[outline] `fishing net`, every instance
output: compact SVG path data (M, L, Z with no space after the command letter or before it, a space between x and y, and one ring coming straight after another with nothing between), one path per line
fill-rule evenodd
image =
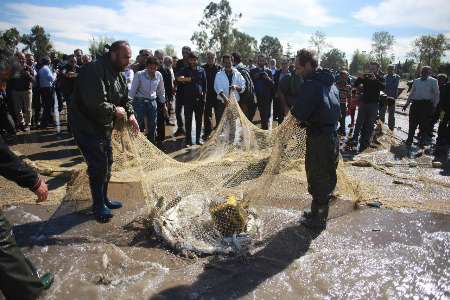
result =
M175 160L151 144L143 134L133 135L127 127L119 126L113 133L114 166L112 182L139 182L146 202L148 217L156 232L173 248L181 251L186 250L204 254L236 252L256 241L265 238L274 232L265 225L276 223L276 218L292 218L298 220L299 214L310 203L304 166L305 144L305 130L299 126L294 117L290 116L279 126L270 131L262 130L250 122L240 109L236 101L232 101L227 107L220 122L210 138L203 146L190 152L190 159L187 163ZM86 200L91 199L85 171L81 169L68 186L66 200ZM354 184L346 177L342 162L338 168L337 197L353 205L358 197ZM285 214L273 213L277 209ZM272 209L269 214L267 208Z

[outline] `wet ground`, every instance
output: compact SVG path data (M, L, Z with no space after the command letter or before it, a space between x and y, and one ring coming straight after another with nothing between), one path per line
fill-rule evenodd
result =
M0 194L4 213L13 225L17 242L41 272L51 271L55 274L55 284L42 298L47 299L313 299L448 299L450 295L450 218L448 213L405 205L394 209L372 208L362 205L358 209L338 203L333 205L331 217L327 229L319 234L310 232L298 224L301 209L285 207L275 209L262 206L257 209L261 216L277 216L263 227L269 238L256 244L247 256L223 257L217 256L188 258L173 252L155 236L146 220L147 211L139 185L115 183L110 187L110 197L126 200L124 208L116 212L111 224L99 224L94 221L87 202L65 202L60 205L68 175L66 168L76 168L82 159L67 132L57 133L50 129L20 136L13 148L38 166L40 162L50 163L55 167L45 173L51 190L49 203L34 205L34 195L0 179ZM182 148L182 139L171 138L164 145L166 153ZM394 132L400 139L404 139L405 116L398 114L398 123L401 128ZM426 169L447 183L448 178L443 169ZM359 177L364 175L357 167L352 167L351 175ZM186 157L186 149L173 154L179 158ZM392 183L392 179L382 171L378 176ZM347 160L353 159L353 153L344 153ZM444 207L448 207L450 197L444 198ZM167 136L176 128L169 126Z

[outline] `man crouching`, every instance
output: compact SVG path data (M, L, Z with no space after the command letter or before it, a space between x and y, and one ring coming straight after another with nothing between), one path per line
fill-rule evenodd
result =
M124 118L127 118L135 132L139 132L139 127L133 112L131 100L128 96L128 90L126 81L122 73L129 64L131 56L131 50L127 41L116 41L109 48L109 52L81 69L76 82L73 94L73 100L69 105L69 122L75 139L87 163L89 180L93 202L93 211L98 222L107 222L113 217L111 209L117 209L122 207L122 203L118 201L110 201L107 196L108 184L111 176L112 156L112 149L111 136L114 122Z
M330 71L317 69L318 63L311 52L304 49L297 52L296 65L296 74L304 78L304 82L296 98L292 111L293 116L306 128L306 143L305 166L308 184L308 190L312 197L311 211L305 213L301 221L303 225L314 230L320 231L325 229L330 199L337 183L336 169L338 164L339 148L339 142L336 129L340 114L339 91L333 83L334 79Z

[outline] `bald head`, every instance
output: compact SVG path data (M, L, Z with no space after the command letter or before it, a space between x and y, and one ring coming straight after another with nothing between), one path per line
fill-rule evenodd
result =
M118 72L123 72L128 65L130 64L131 56L132 55L130 46L128 42L124 41L117 41L112 44L111 43L109 54L110 52L110 57L114 67Z

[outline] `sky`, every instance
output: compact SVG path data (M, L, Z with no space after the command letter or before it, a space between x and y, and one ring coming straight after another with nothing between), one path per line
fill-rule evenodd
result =
M265 35L278 37L285 49L288 43L292 45L293 50L310 47L309 38L316 30L326 33L328 44L344 51L349 59L355 50L370 51L372 34L377 31L387 31L395 36L394 53L397 59L404 59L412 47L413 42L419 35L443 33L450 37L450 0L356 0L350 1L334 0L229 0L234 13L242 13L242 18L236 23L236 28L253 36L259 41ZM50 33L54 48L65 53L72 53L76 47L87 51L90 40L95 37L105 36L129 41L134 55L142 48L157 49L169 44L174 45L179 55L183 45L193 46L190 40L192 33L198 29L198 23L202 17L203 10L210 0L192 0L188 1L176 0L57 0L1 0L0 5L0 31L14 26L21 32L28 32L33 25L40 24Z

